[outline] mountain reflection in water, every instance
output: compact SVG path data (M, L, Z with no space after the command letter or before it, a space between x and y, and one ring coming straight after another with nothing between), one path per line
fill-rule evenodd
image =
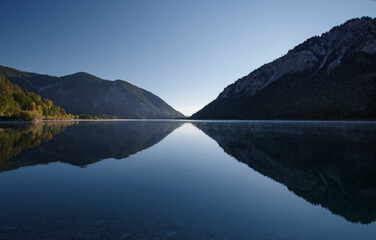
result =
M372 239L376 232L376 149L376 123L338 122L237 121L130 121L46 122L34 124L0 124L0 188L2 192L0 200L0 239L22 240L79 239L223 239L313 239Z
M283 184L297 195L314 204L319 204L324 207L352 222L369 223L376 221L376 124L366 124L329 122L325 123L290 122L192 122L195 126L217 142L224 151L235 158L263 175Z
M65 121L63 122L47 122L39 124L28 123L26 124L6 124L0 125L0 171L15 169L24 166L38 164L26 161L24 158L16 159L9 161L9 159L21 153L22 151L39 146L42 142L46 142L51 140L53 136L58 134L65 130L66 127L76 124L75 122L69 122Z
M46 122L34 124L8 125L0 126L0 140L1 146L0 171L6 171L16 169L25 166L30 166L40 164L46 164L58 161L81 167L100 161L106 158L122 159L150 147L159 142L174 130L183 124L178 121L139 121L111 122L71 122Z

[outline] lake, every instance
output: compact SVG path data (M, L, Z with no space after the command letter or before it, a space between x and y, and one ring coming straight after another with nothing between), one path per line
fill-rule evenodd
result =
M294 239L376 239L376 122L298 122L276 121L134 121L45 122L32 124L0 123L0 239L123 239Z

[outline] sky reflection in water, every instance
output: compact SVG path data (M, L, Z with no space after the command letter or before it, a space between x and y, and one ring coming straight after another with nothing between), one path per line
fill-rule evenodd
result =
M127 121L115 122L46 123L30 125L0 125L1 158L0 187L2 192L0 200L0 239L107 239L329 239L371 239L376 235L375 152L374 148L376 123L305 123L273 122L193 122L171 121Z

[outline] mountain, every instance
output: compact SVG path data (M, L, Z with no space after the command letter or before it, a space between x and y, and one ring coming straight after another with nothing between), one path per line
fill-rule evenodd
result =
M13 83L28 91L34 92L42 96L50 99L57 105L62 107L68 112L72 114L106 115L115 116L119 118L178 118L185 116L174 109L160 98L152 93L122 80L111 81L102 79L87 73L81 72L61 77L57 77L32 73L24 72L11 68L0 66L0 75L4 75Z
M336 119L376 119L376 53L376 19L364 17L350 20L343 24L334 28L318 37L312 37L288 52L287 54L255 70L248 75L238 80L224 89L217 98L192 116L193 119Z
M225 152L254 170L286 186L289 190L313 204L322 206L352 222L370 223L376 221L376 151L374 147L376 140L376 125L370 123L367 127L355 123L341 124L328 122L324 123L296 122L264 122L260 121L235 123L194 121L193 124L218 143Z
M59 119L59 120L66 119L71 119L75 117L66 113L65 110L57 106L53 105L52 101L46 98L42 99L40 95L30 92L23 90L19 87L9 82L4 76L0 76L0 119L11 120L20 119L24 120Z

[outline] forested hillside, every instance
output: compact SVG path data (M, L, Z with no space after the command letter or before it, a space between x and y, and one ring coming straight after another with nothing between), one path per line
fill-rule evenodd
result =
M46 98L42 99L40 95L30 92L23 90L19 87L9 82L4 76L0 76L0 118L4 120L23 120L32 121L30 120L54 119L58 120L75 118L77 116L67 114L65 110L60 107L53 105L52 101Z

